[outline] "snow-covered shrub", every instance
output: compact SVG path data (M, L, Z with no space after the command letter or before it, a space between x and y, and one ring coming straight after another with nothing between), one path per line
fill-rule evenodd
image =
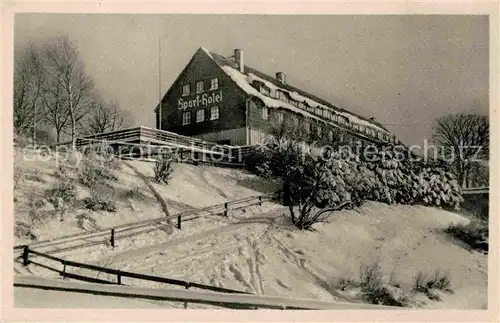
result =
M288 205L292 222L299 229L310 229L313 224L322 220L321 216L327 214L318 212L322 209L327 208L343 207L344 203L350 201L349 193L345 190L342 178L337 174L332 166L333 160L311 153L303 143L285 138L269 137L265 145L258 150L256 160L261 160L261 164L255 167L259 174L267 178L278 179L283 185L284 204Z
M26 179L38 182L44 182L42 177L42 173L40 169L34 169L29 173L25 175Z
M412 160L410 154L394 147L374 150L371 156L357 153L354 149L332 150L321 155L322 150L310 146L292 136L277 132L277 136L269 136L260 148L252 150L250 159L251 167L258 175L281 182L283 189L284 204L291 206L299 206L299 214L310 213L313 207L318 208L334 207L348 201L358 206L367 200L379 201L384 203L421 204L432 206L449 206L457 208L462 201L461 189L453 174L436 162L425 163ZM292 222L297 219L292 208L290 208ZM305 207L304 200L310 205Z
M462 241L469 245L472 248L481 250L488 251L488 245L489 229L488 222L483 220L475 219L466 225L460 224L451 225L444 231L453 237Z
M142 200L145 198L145 194L137 187L134 188L125 192L125 197L128 198L133 199Z
M14 225L14 233L15 237L22 239L35 240L37 240L37 237L33 232L31 225L28 224L20 221L16 221Z
M78 173L78 178L81 184L90 187L96 183L100 183L106 180L117 180L116 176L112 172L111 164L94 153L89 153L82 160Z
M171 156L160 156L156 161L153 169L154 173L155 180L159 183L161 183L168 184L171 178L171 174L173 173L172 160Z
M58 179L54 183L45 193L45 198L49 203L53 204L56 209L59 205L60 200L67 204L71 204L75 202L76 196L76 188L74 184L70 180Z
M390 203L412 204L419 203L432 206L449 206L457 208L463 200L461 196L461 189L453 174L431 163L425 164L421 162L397 157L395 152L390 150L381 151L369 161L363 161L367 168L376 174L379 182L374 184L375 188L375 195L371 199L378 201Z
M89 187L90 191L90 197L84 199L85 208L95 211L101 210L111 212L116 212L117 208L117 204L115 200L115 192L112 186L97 182Z
M73 205L76 200L76 187L72 181L65 179L59 179L45 192L45 199L54 206L55 211L59 214L61 222L64 220L64 216L69 207Z

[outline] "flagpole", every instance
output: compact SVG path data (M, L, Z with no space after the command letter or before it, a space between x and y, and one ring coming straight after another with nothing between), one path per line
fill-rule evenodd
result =
M162 130L162 106L161 79L161 39L159 36L158 41L159 47L159 56L158 60L159 64L159 82L158 86L159 96L159 129Z

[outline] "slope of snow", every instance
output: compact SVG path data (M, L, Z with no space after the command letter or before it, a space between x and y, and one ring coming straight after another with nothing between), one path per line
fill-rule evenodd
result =
M466 309L481 309L487 304L487 256L469 251L440 232L451 223L466 223L467 219L455 213L421 206L391 206L369 201L359 209L336 212L330 217L329 222L315 225L316 232L295 230L286 216L286 208L265 207L262 213L237 214L232 218L204 218L188 222L185 228L168 237L149 241L138 240L116 250L104 249L92 253L88 262L108 267L201 283L216 286L246 291L262 295L295 297L342 301L359 301L337 291L334 285L341 279L358 279L360 265L378 262L386 275L408 287L412 284L413 277L420 271L431 275L437 270L447 271L455 294L444 296L443 303L424 299L427 308ZM161 287L158 283L133 280L127 280L127 284L144 287ZM113 280L115 278L101 273L98 278ZM68 259L82 259L76 255L68 255ZM80 274L93 275L97 274L81 270Z
M174 164L172 178L168 185L155 183L153 169L154 163L141 161L129 161L143 174L150 179L156 189L166 201L171 214L204 207L252 196L256 196L275 191L278 187L242 170L184 164ZM162 209L154 196L141 178L130 169L122 165L119 170L113 171L118 181L108 181L114 187L114 198L117 203L117 212L91 211L85 209L81 206L67 211L64 222L60 222L54 214L54 209L49 203L37 209L43 213L45 220L41 223L36 225L33 231L39 240L44 240L81 232L85 230L78 226L77 216L84 214L90 215L95 221L97 228L107 228L126 223L164 216ZM55 173L57 169L54 158L48 158L44 161L32 151L24 151L24 158L19 158L18 163L22 169L24 176L14 191L14 221L21 221L25 223L30 223L32 209L30 200L43 199L46 191L56 182ZM81 201L90 194L88 188L77 184L77 199ZM136 187L142 194L143 198L133 198L127 197L127 193ZM75 171L70 170L68 178L73 178L78 183ZM33 179L35 170L39 171L40 181ZM15 244L21 244L29 241L21 239L16 239Z

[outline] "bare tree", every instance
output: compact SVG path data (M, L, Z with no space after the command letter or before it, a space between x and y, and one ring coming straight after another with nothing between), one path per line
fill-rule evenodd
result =
M70 115L66 106L64 103L64 91L61 84L58 82L53 80L49 80L44 90L42 98L43 113L42 116L44 121L51 125L55 129L56 135L56 143L60 143L61 137L62 132L66 129L69 124Z
M129 112L122 109L119 106L116 102L105 102L102 100L98 99L91 102L91 110L85 119L84 126L85 132L89 134L94 134L107 132L124 129L131 126L133 124L131 116Z
M444 153L445 158L451 165L460 184L466 188L469 184L469 175L475 161L488 158L489 150L489 121L487 116L458 114L444 116L437 119L433 131L433 137L436 143L440 146Z
M60 103L65 107L68 114L71 128L71 133L72 147L76 148L77 128L77 124L85 117L89 110L89 100L91 92L93 88L93 83L85 73L83 63L79 57L76 47L71 43L67 37L57 37L48 41L45 47L45 54L47 58L49 75L54 82L56 82L62 91Z
M36 122L37 118L40 114L40 99L42 92L42 85L46 78L45 70L43 64L43 60L34 43L29 43L17 60L15 60L14 75L14 96L13 100L14 104L13 111L14 116L13 120L15 132L26 135L31 127L32 132L33 145L36 139Z

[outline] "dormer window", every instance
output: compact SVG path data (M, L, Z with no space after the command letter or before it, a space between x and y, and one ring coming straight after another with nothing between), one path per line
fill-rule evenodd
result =
M261 91L259 92L267 96L270 96L270 92L269 88L268 88L264 86L260 86L259 90Z

